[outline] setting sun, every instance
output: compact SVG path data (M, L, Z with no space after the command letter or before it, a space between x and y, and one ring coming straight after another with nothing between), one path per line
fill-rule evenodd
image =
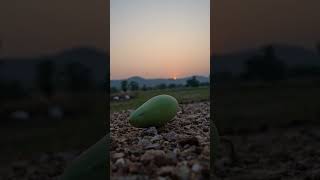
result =
M206 76L209 74L210 54L210 0L204 0L200 1L188 0L181 1L179 0L161 1L139 0L134 1L130 0L111 0L110 25L110 67L110 73L111 79L125 79L134 76L139 76L145 78L167 78L177 79L177 77L185 77L197 74ZM179 72L178 76L172 72Z

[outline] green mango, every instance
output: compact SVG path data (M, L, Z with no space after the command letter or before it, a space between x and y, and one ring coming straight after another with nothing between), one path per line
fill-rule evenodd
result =
M109 162L108 149L108 145L107 138L109 138L109 134L100 140L85 151L78 157L73 161L71 163L65 170L61 177L60 175L59 180L87 180L91 179L96 180L105 180L109 178L109 173L108 168Z
M151 126L160 127L164 125L169 121L174 118L178 110L178 102L174 97L167 95L159 95L150 99L143 104L133 112L131 114L129 118L129 122L132 126L140 128L144 128L151 127Z

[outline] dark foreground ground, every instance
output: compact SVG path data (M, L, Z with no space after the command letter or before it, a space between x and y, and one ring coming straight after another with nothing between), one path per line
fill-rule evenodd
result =
M230 153L230 144L222 142L219 149L219 157L215 164L216 179L235 179L240 180L257 179L261 180L286 179L320 179L320 130L319 132L320 125L316 126L304 124L300 124L289 127L266 130L259 133L252 133L224 136L234 143L235 157L232 157Z
M102 137L106 134L105 122L107 116L105 112L105 94L74 93L72 96L67 94L58 95L52 100L63 109L64 114L61 119L52 119L47 116L47 110L48 102L35 95L19 100L7 102L8 103L1 102L0 109L0 180L49 180L54 179L62 173L67 164ZM17 110L21 109L31 114L30 118L26 120L7 119L5 115L8 110Z
M223 137L231 140L234 144L236 157L232 159L230 155L230 144L224 141L220 144L218 158L215 164L216 179L241 179L245 180L258 179L320 179L320 133L319 129L320 86L310 82L300 81L267 86L245 85L215 88L214 97L214 118ZM128 179L136 179L143 173L149 175L154 174L153 178L157 177L179 179L185 174L196 174L200 177L207 178L207 170L206 164L209 153L208 145L200 138L196 140L191 138L187 139L187 144L200 144L199 148L192 149L195 145L186 145L182 137L168 134L171 130L176 134L187 135L194 126L190 121L198 118L196 113L179 114L179 117L189 119L187 122L173 121L165 128L154 131L154 129L144 130L130 127L124 119L128 116L128 112L122 111L112 114L113 119L118 118L124 120L118 122L119 130L117 134L116 127L112 127L113 138L117 136L118 140L114 141L111 151L114 155L111 159L111 175L118 178L128 176L128 171L132 172ZM9 169L11 173L8 179L26 179L31 176L35 179L54 179L55 174L59 174L70 158L61 158L61 154L70 154L75 157L80 151L45 154L43 157L35 156L34 160L22 158L20 162L6 163L5 168ZM184 106L199 106L188 110L198 109L202 112L204 108L199 105L204 103L192 103ZM153 164L149 169L141 168L142 163ZM205 129L201 130L195 129L197 132L209 134ZM151 151L143 157L144 162L140 160L146 151ZM162 161L167 155L169 160ZM204 126L198 123L198 129ZM205 109L208 117L209 109ZM170 162L170 158L177 161ZM131 148L124 149L125 145ZM186 96L191 97L191 92ZM180 145L175 142L180 141Z
M260 180L287 179L296 179L315 180L320 179L320 136L319 125L307 124L293 124L287 127L265 129L258 132L243 132L232 135L225 134L221 139L229 139L234 145L235 157L231 156L231 152L230 144L224 140L220 143L218 156L215 166L215 179L240 180L247 180L256 179ZM207 179L208 171L208 164L209 152L207 134L210 132L205 132L195 138L188 138L184 142L182 137L194 133L190 130L194 125L179 126L173 122L168 125L167 129L157 130L151 128L147 130L138 129L129 127L125 121L117 125L124 125L118 133L113 128L112 133L113 139L110 164L113 179L144 179L148 179L143 174L148 176L152 179L180 179L184 177L193 175L194 179ZM71 152L49 153L44 153L31 159L18 161L8 164L7 169L9 173L4 176L0 179L8 179L53 180L57 179L57 175L61 173L68 162L78 155L80 151L69 151ZM114 117L127 116L126 112L112 114ZM119 136L119 140L114 140L115 136ZM169 129L175 132L170 134ZM198 142L201 146L195 146ZM192 107L195 105L187 105L186 106Z
M81 153L78 151L69 151L71 152L48 153L43 153L38 155L34 157L29 157L25 159L17 160L8 164L6 167L1 168L2 173L0 177L0 180L58 180L58 176L62 173L67 164L73 160L76 156Z
M209 123L210 104L206 102L180 105L180 110L174 120L161 129L157 129L153 127L145 129L132 127L128 122L129 111L116 112L111 114L111 150L110 155L111 159L110 163L111 179L188 179L208 179L210 174L209 167L210 162Z

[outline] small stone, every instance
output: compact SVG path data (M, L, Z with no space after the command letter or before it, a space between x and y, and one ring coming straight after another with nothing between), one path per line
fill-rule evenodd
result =
M144 153L144 152L141 146L137 145L133 146L129 149L128 153L129 152L131 154L136 155L134 156L139 156Z
M124 96L126 100L128 100L132 98L128 95L126 95Z
M163 135L163 136L166 140L171 141L175 141L176 140L176 136L177 136L175 132L173 131L170 132Z
M189 166L184 165L180 167L178 171L178 176L179 176L181 180L188 180L189 179L189 175L190 171L188 167Z
M116 153L112 155L112 158L115 159L123 158L125 155L124 153Z
M133 162L129 163L128 168L129 166L129 172L132 173L138 173L140 168L140 163L131 163Z
M61 107L57 106L51 106L53 107L49 107L48 112L48 116L51 118L55 119L59 119L63 118L64 114L64 113Z
M158 175L163 176L169 176L173 174L175 168L172 166L164 166L163 168L162 166L158 172Z
M158 141L162 139L162 136L161 135L158 135L154 136L151 140L151 142Z
M122 158L121 158L119 159L115 162L115 165L118 167L124 167L125 165L125 160Z
M159 176L161 177L158 177L158 180L167 180L167 178L163 177Z
M144 138L142 139L140 139L138 143L138 145L140 145L144 147L149 146L151 144L152 144L148 139Z
M10 117L16 120L19 120L24 121L29 119L30 118L30 114L28 112L21 110L17 110L19 111L12 112L10 116L12 116Z
M168 153L168 158L174 162L178 161L177 160L177 154L171 151L171 152Z
M192 171L196 172L200 172L202 168L201 165L200 166L197 162L196 164L193 164L192 169Z
M160 150L148 150L145 154L141 156L141 161L147 164L151 162L152 162L158 166L169 165L167 164L172 164L172 162L166 155L164 151Z
M145 149L160 149L160 144L151 144L147 146L146 145Z
M148 150L150 151L146 151L141 157L141 161L146 161L144 162L151 161L156 157L164 157L165 155L164 151L160 150Z
M188 136L190 137L185 137L178 140L178 143L183 147L186 145L193 145L198 146L199 144L199 142L197 138L193 136Z
M158 132L156 128L154 127L150 127L145 129L144 129L142 133L142 136L154 136L158 134Z

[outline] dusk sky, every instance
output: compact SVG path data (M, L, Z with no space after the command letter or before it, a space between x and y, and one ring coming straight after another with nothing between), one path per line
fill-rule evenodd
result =
M25 1L11 0L0 0L0 39L3 43L3 47L0 50L0 57L7 56L35 56L42 54L53 53L62 49L80 46L91 46L99 48L105 51L109 49L107 36L109 19L108 17L109 11L107 0L29 0Z
M131 76L140 76L148 78L162 78L183 77L193 75L203 75L208 76L210 70L209 66L210 62L210 1L208 0L115 0L111 0L110 29L110 37L111 79L120 79L127 78Z
M211 6L212 23L211 26L212 49L213 53L225 53L237 51L244 49L256 47L268 43L281 43L302 46L309 48L314 48L315 43L320 40L320 13L319 9L320 5L320 0L213 0Z
M176 72L178 77L191 73L207 74L208 68L204 66L207 62L208 25L209 11L209 0L112 0L111 39L113 53L112 54L111 71L114 78L126 77L134 74L153 77L160 76L172 76ZM0 0L0 39L4 43L0 51L0 57L7 56L37 56L41 54L52 53L67 48L78 46L92 46L108 51L108 19L109 10L106 0L92 0L88 1L80 0L30 0L26 1L8 0ZM320 14L319 10L320 0L213 0L211 4L211 35L212 41L211 48L214 53L226 53L253 47L272 42L299 45L312 48L316 42L320 40ZM123 73L128 70L132 70L132 74ZM142 64L138 61L149 60ZM127 59L127 63L123 63L123 59ZM160 69L153 69L156 65ZM114 63L117 58L119 63Z

